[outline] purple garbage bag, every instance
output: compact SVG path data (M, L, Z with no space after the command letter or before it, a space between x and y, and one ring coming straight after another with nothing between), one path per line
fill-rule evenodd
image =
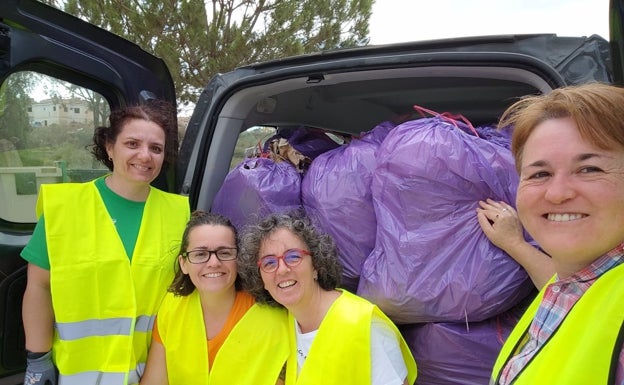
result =
M479 126L475 128L479 136L480 137L490 142L498 145L503 147L507 149L511 149L511 139L512 131L509 127L502 129L498 129L492 126Z
M395 124L389 121L381 123L358 139L354 139L348 144L320 155L312 162L302 182L302 201L304 209L314 224L324 232L332 236L338 249L338 256L343 267L342 287L353 292L356 291L362 263L372 250L375 244L376 222L372 199L371 187L372 175L376 165L375 157L380 144Z
M416 385L488 385L494 363L504 342L523 313L513 310L480 322L460 323L433 323L401 325L400 329L418 365L418 373Z
M475 210L479 201L488 198L514 203L518 180L510 151L503 147L462 131L449 122L438 117L408 121L394 128L388 135L377 153L378 165L374 172L371 186L377 223L376 245L363 264L357 293L375 303L397 323L481 321L507 310L528 294L533 286L525 270L503 251L492 244L483 233L477 221Z
M247 225L255 222L272 213L281 213L301 208L301 176L290 162L276 162L267 158L249 158L240 163L229 172L215 197L211 211L228 217L240 231Z

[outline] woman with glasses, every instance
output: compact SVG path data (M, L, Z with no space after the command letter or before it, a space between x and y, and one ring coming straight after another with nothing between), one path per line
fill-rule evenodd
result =
M341 269L337 259L335 246L330 236L318 234L307 217L300 212L286 214L274 214L254 226L250 226L242 239L239 260L240 273L245 284L258 303L287 308L290 349L286 369L286 384L343 384L398 384L413 384L416 377L416 365L407 345L394 324L374 305L362 298L338 288Z
M184 232L179 254L174 267L175 275L159 311L154 327L152 344L145 373L141 381L141 385L181 384L262 384L273 385L277 383L287 356L287 337L284 322L285 312L266 306L254 306L254 297L242 290L237 265L237 232L230 220L218 214L197 211L192 214Z

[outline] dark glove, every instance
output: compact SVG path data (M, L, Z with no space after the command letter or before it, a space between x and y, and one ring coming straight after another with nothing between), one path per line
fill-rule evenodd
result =
M52 361L52 351L42 354L38 353L27 352L27 366L24 381L24 385L57 385L57 371Z

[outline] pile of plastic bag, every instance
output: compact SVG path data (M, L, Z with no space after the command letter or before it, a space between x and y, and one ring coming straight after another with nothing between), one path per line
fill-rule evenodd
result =
M408 121L394 128L379 147L371 187L377 223L375 247L363 264L357 293L377 304L388 316L398 323L481 321L504 312L524 298L533 289L527 273L503 251L492 244L483 233L476 219L477 201L489 198L514 203L518 180L510 150L468 132L461 122L434 117Z
M237 228L241 230L248 225L256 222L269 214L286 212L302 208L301 195L301 182L302 176L314 158L326 151L336 148L340 145L319 130L298 126L281 128L278 133L265 142L260 156L246 159L231 170L226 177L213 202L211 211L228 217Z
M301 188L301 174L297 172L294 166L288 162L277 162L269 158L250 158L245 160L228 173L222 186L215 197L211 211L228 217L237 229L242 229L249 224L254 223L271 213L284 212L301 208L300 192Z
M348 144L319 155L312 163L302 182L302 202L307 214L315 224L335 239L340 260L343 267L343 287L354 292L357 288L363 262L374 248L377 225L371 188L373 174L377 165L376 154L381 144L395 124L391 122L383 122L359 138L354 139Z
M518 180L510 150L510 133L487 126L473 128L468 122L443 114L428 118L413 119L402 123L383 122L358 137L339 145L321 132L300 127L284 130L264 144L263 157L247 159L231 171L216 197L212 210L229 216L239 228L270 213L284 212L303 207L316 226L333 237L343 269L343 287L368 299L379 306L401 329L416 358L419 368L418 384L486 384L497 353L519 317L516 308L534 293L534 288L526 272L509 256L490 242L482 232L476 218L477 202L489 198L514 204Z
M429 323L401 325L400 329L417 363L418 369L417 385L488 385L493 365L503 344L525 309L525 304L521 304L504 313L480 322L460 323Z

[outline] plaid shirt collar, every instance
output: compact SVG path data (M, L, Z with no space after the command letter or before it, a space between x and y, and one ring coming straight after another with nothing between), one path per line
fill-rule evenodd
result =
M559 280L557 277L556 283L560 284L589 282L593 281L614 267L623 262L624 256L624 240L623 242L596 260L588 266L567 278Z
M541 303L519 350L507 363L502 371L499 384L504 385L510 384L522 369L531 359L554 332L577 301L599 277L611 269L624 262L624 241L616 247L596 260L587 267L564 279L557 279L547 286ZM624 373L619 369L616 374L619 383L623 383ZM624 355L620 355L619 366L624 368Z

